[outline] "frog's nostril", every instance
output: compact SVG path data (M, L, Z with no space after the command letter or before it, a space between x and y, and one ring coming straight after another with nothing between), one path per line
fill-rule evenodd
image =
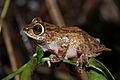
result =
M24 31L28 31L30 29L28 28L23 28Z

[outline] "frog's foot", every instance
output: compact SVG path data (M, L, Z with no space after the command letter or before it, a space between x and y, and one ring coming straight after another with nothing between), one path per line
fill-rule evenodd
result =
M80 73L82 73L83 69L83 63L82 56L79 56L81 57L77 59L76 64L77 71Z
M76 64L78 71L78 72L82 73L82 71L83 71L85 67L91 67L91 66L88 62L88 56L84 54L83 54L77 59Z
M50 57L50 61L53 63L59 62L63 60L63 59L57 56L58 55L51 54Z
M88 62L88 55L84 54L82 57L82 61L84 65L82 66L86 67L90 67L90 64Z

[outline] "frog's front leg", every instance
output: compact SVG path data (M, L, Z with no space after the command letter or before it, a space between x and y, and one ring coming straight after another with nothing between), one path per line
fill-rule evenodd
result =
M58 49L58 53L52 54L50 56L50 61L53 62L53 63L62 61L65 57L66 56L66 52L68 48L68 46L64 45L60 46Z

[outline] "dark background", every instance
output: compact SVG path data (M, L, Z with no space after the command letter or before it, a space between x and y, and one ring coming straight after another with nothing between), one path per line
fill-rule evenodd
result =
M112 51L110 52L105 52L96 58L100 61L105 64L105 65L111 72L116 79L116 80L120 80L120 29L120 5L119 7L120 1L118 0L11 0L9 8L7 14L6 18L4 19L6 28L5 29L3 28L0 34L0 78L1 78L5 77L8 73L12 72L13 67L10 66L15 65L17 67L19 67L27 62L34 52L35 50L33 42L27 38L22 31L22 28L26 25L31 22L31 20L35 17L40 17L43 21L57 25L62 26L77 26L81 28L96 38L100 38L101 43L105 44L106 46L112 49ZM54 78L51 78L51 74L46 72L44 72L37 70L33 76L32 76L34 80L39 80L39 74L41 77L42 75L41 80L55 79L53 75ZM4 4L5 0L0 0L0 12L1 14ZM10 60L11 56L13 56L14 59L15 57L15 64L13 64ZM44 69L49 71L50 70L46 68ZM6 43L8 42L12 43L10 44ZM12 49L13 52L12 52L11 51L11 47ZM9 54L12 53L14 54L13 55ZM54 10L54 12L51 11Z

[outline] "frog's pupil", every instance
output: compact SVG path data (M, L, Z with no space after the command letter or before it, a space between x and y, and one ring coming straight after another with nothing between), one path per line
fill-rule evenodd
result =
M33 28L33 30L34 34L38 35L42 32L42 28L41 25L35 25Z

